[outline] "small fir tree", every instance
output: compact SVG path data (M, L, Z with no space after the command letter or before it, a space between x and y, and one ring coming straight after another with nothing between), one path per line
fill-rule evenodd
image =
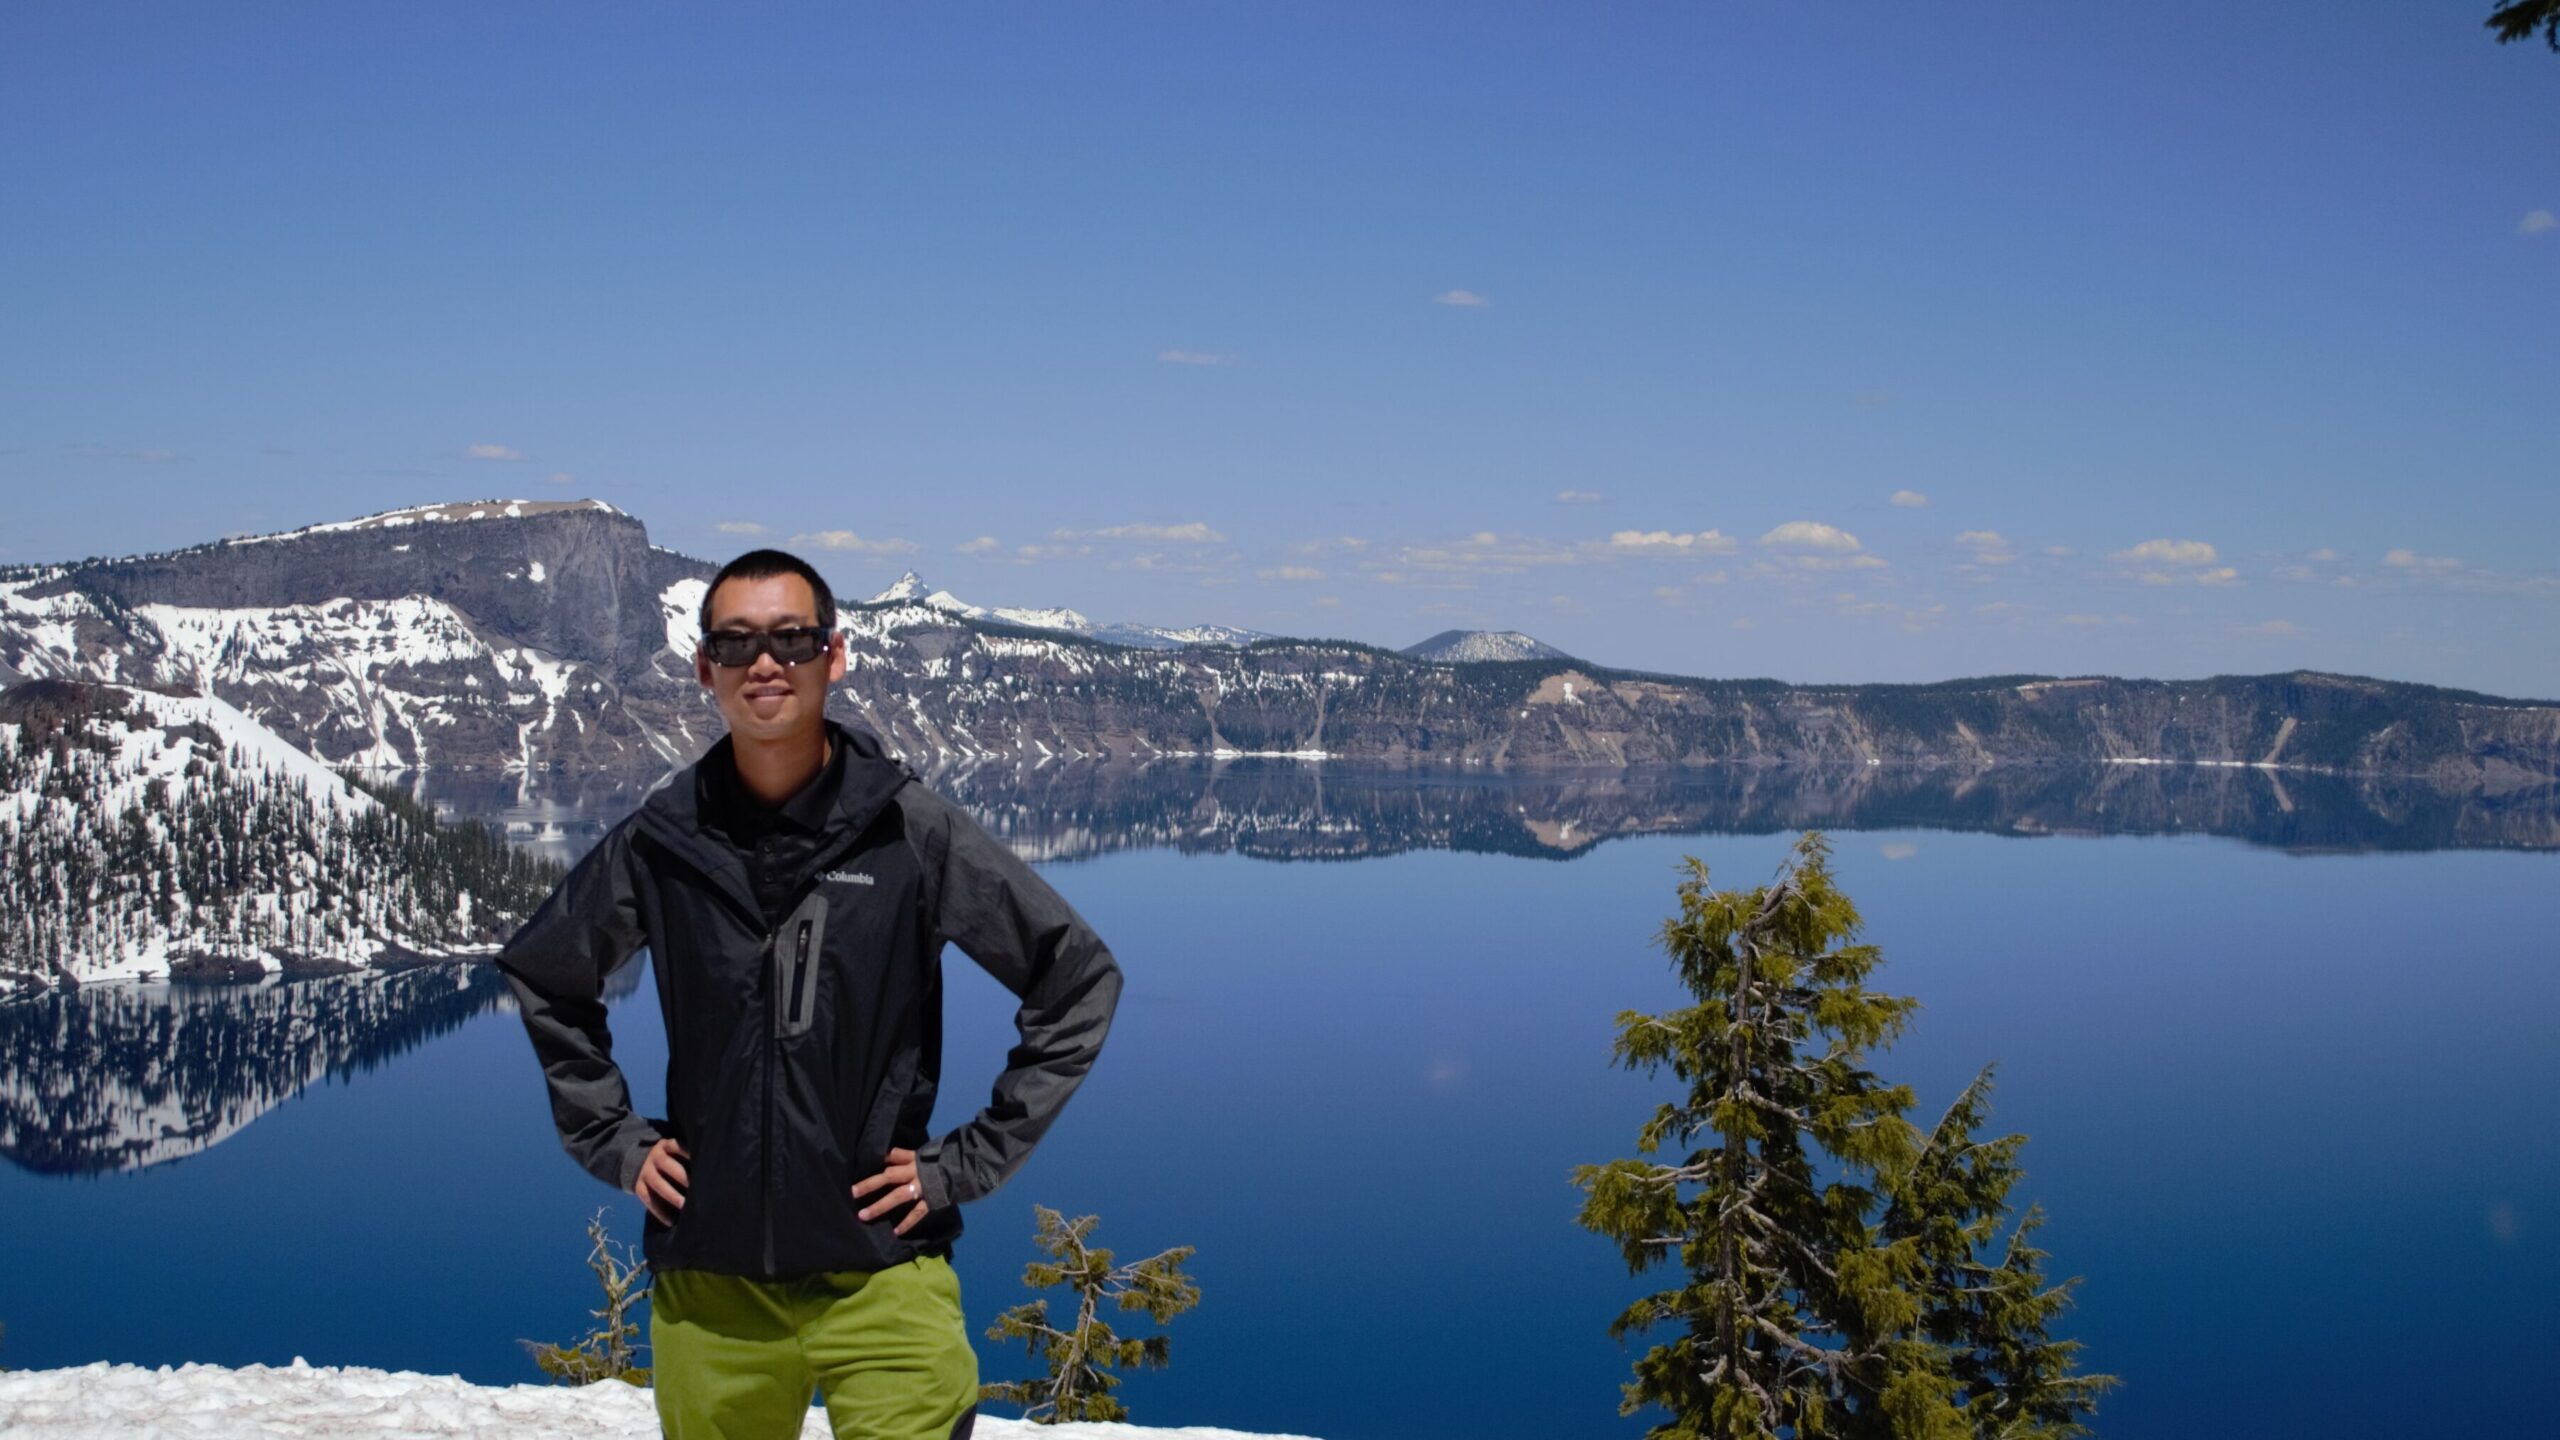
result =
M2022 1175L2016 1158L2027 1137L2017 1133L1982 1140L1994 1067L1986 1065L1951 1105L1896 1188L1879 1227L1887 1238L1916 1241L1925 1268L1920 1332L1943 1350L1972 1436L2056 1440L2091 1433L2082 1420L2117 1377L2076 1373L2079 1342L2052 1338L2049 1327L2068 1306L2077 1277L2049 1286L2041 1273L2046 1253L2029 1242L2044 1222L2041 1208L2032 1208L2002 1235L2010 1191Z
M1620 1413L1659 1404L1671 1417L1648 1430L1650 1440L1811 1440L1818 1436L1931 1440L2070 1435L2104 1378L2071 1373L2072 1346L2044 1335L2065 1294L2042 1285L2039 1253L2023 1243L2039 1217L2020 1225L1995 1276L1979 1274L1976 1258L2005 1209L2016 1144L1972 1141L1984 1086L1978 1081L1925 1145L1906 1117L1913 1092L1881 1081L1865 1060L1900 1034L1917 1002L1866 988L1881 952L1854 940L1862 922L1829 873L1826 839L1807 832L1772 883L1747 892L1710 890L1706 865L1692 857L1660 939L1697 1004L1659 1016L1622 1012L1613 1054L1619 1063L1654 1074L1666 1067L1689 1088L1641 1128L1636 1145L1647 1156L1672 1146L1678 1163L1626 1159L1575 1168L1583 1226L1614 1237L1632 1274L1678 1256L1683 1283L1639 1299L1610 1324L1613 1338L1670 1325L1678 1332L1637 1359Z
M603 1291L603 1305L590 1312L600 1322L590 1333L567 1345L521 1340L540 1369L560 1384L583 1385L610 1378L643 1388L651 1383L651 1369L637 1362L637 1352L648 1347L637 1339L641 1328L631 1313L649 1291L647 1266L631 1247L612 1244L605 1228L605 1212L599 1209L586 1225L591 1247L586 1261Z
M1111 1393L1122 1381L1118 1369L1169 1364L1169 1336L1121 1338L1100 1315L1106 1299L1124 1310L1143 1310L1160 1325L1199 1303L1198 1283L1178 1267L1195 1253L1192 1246L1177 1246L1131 1264L1115 1266L1113 1252L1087 1243L1099 1217L1088 1215L1065 1221L1060 1212L1035 1205L1036 1246L1052 1258L1027 1264L1023 1282L1034 1290L1069 1285L1076 1299L1076 1317L1063 1330L1050 1323L1047 1298L1037 1298L1003 1312L985 1333L993 1341L1020 1339L1048 1372L1042 1379L983 1384L980 1398L1025 1406L1024 1418L1037 1423L1126 1420L1129 1412Z

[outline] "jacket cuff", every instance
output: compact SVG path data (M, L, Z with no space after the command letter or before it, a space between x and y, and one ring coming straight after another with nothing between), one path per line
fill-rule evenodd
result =
M944 1157L944 1143L937 1139L920 1148L916 1157L917 1177L923 1201L929 1211L940 1211L952 1208L951 1190Z
M661 1137L645 1125L640 1128L639 1136L624 1153L618 1172L618 1188L626 1194L634 1192L640 1170L648 1155Z

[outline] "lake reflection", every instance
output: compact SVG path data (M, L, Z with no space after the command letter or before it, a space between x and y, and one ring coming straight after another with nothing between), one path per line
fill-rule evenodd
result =
M2411 777L2340 777L2242 766L2058 765L1967 771L1869 767L1838 769L1718 767L1687 770L1536 771L1506 775L1244 760L1145 764L943 765L919 772L1033 859L1075 859L1125 850L1233 851L1265 859L1359 859L1426 849L1564 858L1623 835L1913 828L2019 834L2213 835L2286 850L2560 849L2560 791L2550 787L2493 793L2450 789ZM653 778L547 774L503 776L439 772L410 777L412 792L450 812L500 823L520 842L573 859L641 799Z
M2020 1202L2046 1206L2053 1273L2086 1277L2062 1329L2128 1383L2099 1412L2105 1436L2538 1433L2560 1247L2560 1143L2543 1113L2560 999L2560 875L2547 800L2490 800L2248 771L2056 770L1985 776L1372 777L1282 763L1192 768L1190 782L1059 768L1026 785L958 771L936 779L1045 869L1120 955L1130 982L1105 1060L1020 1178L970 1211L957 1259L974 1326L1020 1297L1034 1202L1103 1217L1097 1240L1131 1255L1193 1243L1204 1303L1172 1326L1174 1364L1125 1388L1140 1422L1294 1431L1339 1440L1640 1434L1614 1410L1628 1360L1605 1324L1637 1291L1607 1242L1574 1227L1570 1166L1622 1155L1668 1084L1608 1068L1612 1016L1680 1000L1655 938L1685 853L1731 887L1764 881L1800 827L1833 832L1840 878L1887 958L1876 982L1925 1008L1879 1069L1918 1088L1924 1124L1986 1060L2000 1063L1993 1124L2030 1133ZM635 1239L639 1208L587 1180L559 1152L529 1047L480 968L437 994L314 980L237 992L102 987L1 1022L17 1164L0 1169L0 1314L15 1367L98 1360L357 1363L532 1382L515 1337L568 1338L593 1302L580 1226L599 1204ZM942 1131L981 1101L1011 1039L1011 997L951 951ZM637 963L615 976L617 1049L644 1110L658 1106L664 1056L653 992ZM521 823L567 854L611 821L509 783L451 806ZM980 1344L989 1379L1027 1373L1021 1352ZM343 1281L388 1266L404 1275L395 1296Z

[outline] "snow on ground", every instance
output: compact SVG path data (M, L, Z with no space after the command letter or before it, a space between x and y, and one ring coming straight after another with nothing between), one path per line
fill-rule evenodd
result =
M384 1437L507 1436L511 1440L640 1440L660 1434L652 1395L614 1381L588 1386L478 1386L454 1377L353 1367L311 1367L298 1356L290 1366L223 1367L195 1364L154 1368L102 1362L80 1367L0 1373L0 1428L13 1440L141 1440L249 1436ZM1074 1423L1046 1426L982 1415L973 1440L1308 1440L1211 1428ZM813 1406L802 1440L831 1440L824 1409Z

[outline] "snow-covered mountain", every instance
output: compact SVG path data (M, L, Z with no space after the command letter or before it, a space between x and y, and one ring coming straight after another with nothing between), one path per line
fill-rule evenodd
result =
M973 619L1062 632L1111 643L1146 648L1170 649L1197 646L1243 645L1271 637L1264 632L1229 626L1164 627L1125 622L1097 625L1076 610L1065 608L1033 609L977 606L964 601L945 590L931 590L913 569L865 603L872 606L911 604Z
M830 707L912 760L1300 756L1506 768L1733 764L1985 766L2067 760L2275 764L2436 776L2453 785L2540 786L2560 772L2555 706L2314 672L2167 682L2009 675L1917 685L1803 686L1615 670L1572 659L1515 632L1445 633L1401 653L1343 640L1254 638L1251 631L1099 626L1070 611L979 608L910 577L875 600L840 606L848 669ZM698 606L713 565L650 544L641 522L599 502L482 502L421 507L157 555L0 570L0 682L26 675L139 685L219 697L299 750L334 763L520 773L549 768L656 774L698 755L722 730L692 671Z
M602 502L489 501L423 506L155 555L0 570L0 679L53 678L142 685L219 696L296 747L338 764L527 769L564 762L602 768L668 765L694 754L713 735L690 674L691 608L710 566L650 545L639 522Z
M1569 659L1574 658L1521 632L1446 630L1397 652L1405 656L1437 663Z
M487 951L522 922L560 874L559 866L510 850L500 835L477 826L447 829L413 807L364 792L217 697L41 680L0 691L0 916L0 991L119 978L239 978L289 969L339 971L393 961Z

